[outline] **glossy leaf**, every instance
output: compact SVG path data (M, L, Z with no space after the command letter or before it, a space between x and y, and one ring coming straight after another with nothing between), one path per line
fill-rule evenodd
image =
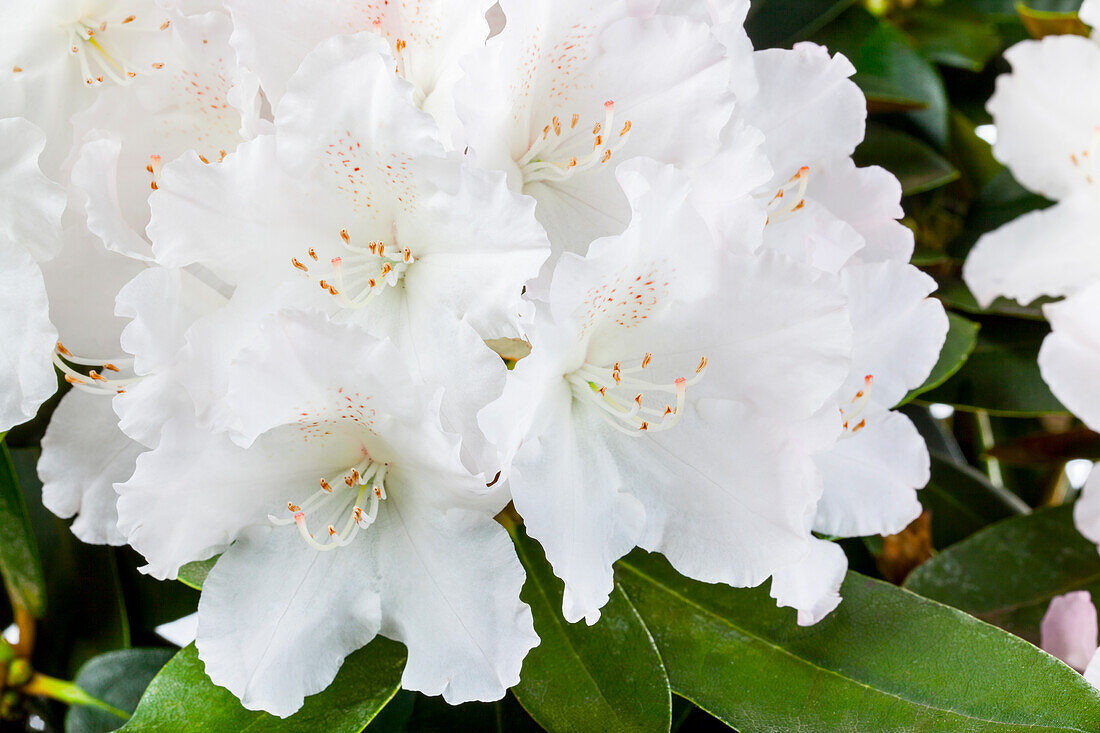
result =
M122 711L132 713L149 683L159 671L173 656L173 650L160 648L118 650L100 655L85 663L74 680L75 684L89 694ZM110 713L92 707L76 705L70 708L65 719L65 733L104 733L118 729L125 721Z
M984 410L994 415L1011 416L1036 416L1065 413L1066 409L1054 396L1040 374L1037 358L1040 346L1050 329L1046 324L1016 319L990 319L983 320L977 344L966 363L943 385L922 395L921 401L946 403L964 410Z
M548 730L668 731L671 723L671 692L661 659L645 626L624 593L616 587L596 626L566 622L561 614L563 583L554 574L538 543L527 536L521 526L510 530L528 577L521 598L531 606L540 643L524 660L520 683L512 691L531 716Z
M756 48L788 47L795 41L802 40L826 24L853 4L854 0L754 0L748 12L745 27Z
M207 676L193 644L178 652L149 685L131 720L122 730L128 733L171 730L175 733L246 730L252 733L274 733L284 731L324 731L328 733L359 733L397 693L406 657L405 648L397 643L380 637L347 658L333 683L325 690L306 699L303 708L290 718L282 719L265 713L246 710L230 692L213 684Z
M954 181L960 176L959 171L928 145L905 133L882 125L872 123L868 125L865 140L856 151L855 160L860 166L879 165L891 171L900 180L905 196L930 190Z
M843 53L853 64L858 71L853 80L866 91L882 96L888 88L893 90L893 96L920 102L922 108L906 115L929 139L939 146L946 146L948 141L948 100L942 79L933 65L913 48L910 40L896 27L875 17L861 7L853 7L815 34L812 40L824 45L833 53Z
M914 592L960 609L1037 643L1039 639L1039 625L1052 597L1083 588L1100 600L1100 556L1095 545L1078 533L1073 524L1071 505L1062 505L1003 521L944 551L912 573L904 585Z
M948 313L949 328L943 348L936 364L923 384L910 392L902 402L904 404L919 395L941 385L960 369L976 346L979 324L952 313Z
M1091 731L1100 727L1100 694L1071 669L1025 642L981 621L888 584L850 573L843 587L844 603L817 626L796 627L794 611L777 608L765 588L735 589L684 579L659 557L637 553L620 563L619 579L651 631L664 659L674 690L743 733L783 732L797 730L844 732L933 730L938 731Z
M948 3L940 6L919 6L899 16L901 27L913 40L918 49L933 62L979 73L1000 49L1001 39L994 26L979 12Z
M37 545L18 477L8 447L0 440L0 573L11 601L35 616L41 616L46 610L46 596L45 583Z

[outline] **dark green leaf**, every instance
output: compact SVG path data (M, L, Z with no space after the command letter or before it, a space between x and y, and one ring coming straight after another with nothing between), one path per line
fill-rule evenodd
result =
M1022 640L959 612L890 585L850 573L842 589L844 603L817 626L798 628L793 611L776 608L765 588L735 589L684 579L661 558L637 553L620 563L620 580L651 631L664 659L674 690L744 733L804 731L856 732L881 731L1094 731L1100 728L1100 695L1075 672Z
M1054 396L1042 378L1037 362L1039 347L1050 329L1046 324L1016 319L991 319L983 320L977 344L969 358L957 373L941 386L922 395L921 401L946 403L964 410L984 410L994 415L1011 416L1036 416L1066 412L1065 408Z
M1001 39L996 30L983 15L974 10L963 8L954 2L938 6L920 6L899 16L901 26L913 40L917 48L929 59L934 62L979 73L1000 50Z
M130 646L130 630L114 554L111 548L84 544L73 536L66 521L58 518L42 506L41 485L36 474L38 449L11 449L12 459L24 494L35 535L38 539L47 592L50 602L45 615L39 622L33 662L36 669L50 675L71 678L84 662L101 653Z
M11 601L37 617L45 613L46 603L45 582L36 541L19 481L7 446L0 439L0 573Z
M905 115L932 141L943 148L948 144L948 102L943 81L934 66L912 47L910 40L894 26L873 16L861 7L852 7L813 36L813 40L824 45L832 52L843 53L858 70L853 80L867 91L879 96L895 97L920 102L922 109Z
M1022 187L1007 169L1002 169L985 184L969 210L963 232L950 246L951 255L962 261L981 235L1005 224L1028 212L1049 207L1053 202Z
M960 609L1037 643L1039 639L1039 623L1053 597L1078 589L1090 590L1094 598L1100 598L1100 557L1095 546L1076 531L1072 517L1072 505L1063 505L1008 519L984 530L939 554L913 572L906 581L906 587L919 594Z
M988 525L1005 518L1030 511L1028 505L1009 491L994 485L982 474L969 466L956 463L933 454L931 458L931 479L926 487L918 493L922 506L932 513L933 545L939 548L947 547L973 534Z
M868 125L865 139L855 153L855 160L860 166L879 165L891 171L900 180L905 196L933 189L956 180L960 175L958 170L928 145L905 133L882 125L872 123Z
M755 0L749 9L745 24L745 28L757 49L776 47L789 47L793 42L804 39L826 24L853 4L854 0Z
M531 606L540 643L524 660L520 683L512 691L536 721L549 730L668 731L671 723L671 696L668 680L653 640L624 593L616 587L596 626L568 624L561 615L563 584L554 574L540 546L518 526L511 530L518 554L528 574L521 598Z
M132 713L147 686L158 672L173 656L173 650L159 648L118 650L98 656L85 663L74 680L75 684L92 696L128 713ZM117 729L126 722L107 712L88 706L75 705L70 708L65 719L65 733L104 733Z
M252 733L287 731L324 731L328 733L358 733L369 723L397 692L406 657L405 648L397 643L380 637L347 658L333 683L324 691L308 698L300 711L286 720L265 713L246 710L230 692L213 684L207 676L193 644L180 651L161 671L148 687L131 720L122 730L131 733L142 731L172 731L178 733L193 731L237 731L246 729Z
M952 313L948 313L949 327L944 346L936 364L923 384L909 393L902 401L903 405L921 394L941 385L960 369L976 346L979 324Z
M950 114L951 139L949 153L953 162L976 188L981 189L986 186L1004 170L1003 166L994 158L991 145L976 134L976 127L970 119L960 112L953 109Z

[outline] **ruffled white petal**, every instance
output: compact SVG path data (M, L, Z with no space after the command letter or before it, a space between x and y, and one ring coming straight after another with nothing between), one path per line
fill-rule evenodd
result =
M283 172L275 158L275 136L265 135L243 144L220 165L205 165L195 154L186 154L163 170L159 189L149 200L151 215L148 231L158 263L171 267L182 267L194 263L201 264L231 286L247 281L271 286L293 275L291 257L303 257L311 242L337 240L342 223L331 214L333 207L327 201L311 195L302 183Z
M0 269L0 335L2 342L0 355L0 429L5 430L32 418L39 407L58 387L51 358L58 335L50 322L47 295L41 271L26 251L16 244L0 239L0 251L4 264Z
M809 43L798 43L792 50L768 49L754 54L759 82L759 93L742 104L740 109L746 120L765 133L764 148L775 170L775 185L783 182L803 166L850 155L863 138L866 114L866 102L863 94L850 78L856 70L843 55L830 56L825 48Z
M771 585L771 594L779 606L797 608L797 623L801 626L809 626L817 623L838 606L841 600L839 590L847 571L848 562L843 550L838 544L814 538L810 550L800 562L780 569L774 574Z
M248 530L220 557L203 584L198 613L197 650L213 683L228 688L248 710L262 710L286 718L301 708L305 696L320 692L332 682L347 655L375 638L381 619L375 563L365 546L358 545L327 553L309 549L292 526L275 528L265 527Z
M969 255L963 269L963 278L980 304L987 307L997 296L1004 296L1026 304L1041 296L1068 295L1100 279L1100 250L1092 244L1092 238L1100 225L1100 211L1094 191L1086 190L1077 193L1049 208L1028 213L1001 227L982 236Z
M997 140L993 150L997 159L1006 164L1024 186L1049 198L1060 199L1088 186L1087 176L1095 177L1090 156L1081 154L1095 146L1095 131L1100 122L1100 47L1087 39L1072 35L1048 36L1040 41L1024 41L1010 48L1004 56L1012 64L1012 73L998 77L995 92L987 104L997 129Z
M196 425L193 418L183 413L166 424L157 447L139 456L133 477L117 486L119 525L129 544L144 555L149 564L142 569L158 578L174 578L180 566L188 562L208 558L227 548L245 527L268 523L268 514L284 506L287 500L315 490L319 477L329 476L354 464L359 445L352 439L334 438L339 443L330 450L312 450L295 427L263 437L247 451L233 444L226 435L210 433Z
M1084 0L1079 11L1079 16L1082 21L1093 27L1100 26L1100 0Z
M906 263L910 260L914 246L913 231L898 221L905 215L900 203L902 192L900 182L893 174L878 166L858 168L850 158L844 157L816 167L810 174L808 196L855 229L864 240L864 245L857 255L860 260L866 262L892 261Z
M927 484L930 477L930 460L925 442L907 417L900 413L870 408L863 418L867 425L814 456L814 460L821 473L824 489L813 524L813 529L828 535L841 537L894 534L901 531L921 513L921 507L916 492Z
M63 189L44 175L39 166L39 158L46 143L46 137L41 129L22 118L0 119L0 139L5 142L0 148L0 239L15 243L23 247L38 261L54 256L61 248L61 217L67 201Z
M114 360L120 356L119 338L125 322L114 315L116 295L125 284L145 267L141 262L106 249L100 239L89 232L82 222L66 227L64 247L58 256L42 264L43 275L49 297L50 316L64 345L73 352L91 359Z
M1100 466L1094 466L1082 490L1080 497L1074 505L1073 513L1075 525L1079 532L1094 543L1100 545Z
M491 512L467 510L429 498L435 487L413 484L414 478L396 483L377 524L365 533L364 542L378 569L383 619L382 634L406 644L409 658L402 678L402 687L442 697L451 704L500 699L508 688L518 683L522 659L540 641L534 631L530 608L518 599L525 575L505 530L493 520Z
M620 467L646 511L646 532L639 546L664 554L679 572L705 582L720 582L737 587L756 586L781 567L797 561L807 550L810 537L806 526L822 488L813 462L802 452L805 445L819 446L835 437L835 420L830 416L795 424L779 422L732 401L704 400L688 410L676 428L640 439L620 438L625 459Z
M1100 306L1100 284L1096 284L1061 302L1044 306L1044 313L1053 328L1040 349L1038 361L1043 378L1060 401L1092 428L1100 427L1100 383L1096 378L1100 364L1100 331L1097 327L1096 315Z
M84 542L95 544L123 545L127 538L118 530L117 499L113 484L127 480L134 471L135 462L144 447L121 432L109 396L87 393L73 388L63 399L54 413L42 442L42 453L36 468L42 484L42 500L46 507L62 518L77 517L71 526L73 533Z
M841 278L849 297L853 335L852 370L839 395L841 399L849 399L863 388L866 374L874 377L870 398L884 407L893 407L912 389L922 384L936 363L945 340L949 325L943 305L929 295L938 287L933 279L916 268L905 263L887 262L854 264L844 269Z
M620 452L620 436L608 430L597 417L576 405L564 380L541 399L545 400L540 416L510 465L509 484L515 506L524 518L528 534L540 541L556 574L565 581L563 615L571 622L584 618L590 625L596 622L614 587L612 564L638 544L644 528L645 512L641 503L633 496L612 456ZM521 380L512 383L510 398L517 412L528 395Z

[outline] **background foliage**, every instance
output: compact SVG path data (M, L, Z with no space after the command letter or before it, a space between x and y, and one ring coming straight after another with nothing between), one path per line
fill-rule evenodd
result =
M0 648L0 724L15 729L70 731L238 730L261 731L541 730L661 731L732 727L740 731L1100 731L1100 696L1072 670L1034 648L1040 619L1052 597L1078 587L1100 592L1100 554L1073 529L1067 460L1100 458L1100 438L1069 416L1041 380L1035 358L1048 328L1038 309L1001 301L981 310L960 280L961 263L980 234L1048 202L1022 189L977 133L991 121L984 108L997 75L1007 70L1001 52L1020 39L1052 33L1084 33L1073 0L907 0L755 0L746 25L758 49L812 40L850 57L868 101L871 119L856 161L888 167L903 182L906 223L916 234L915 262L935 277L952 318L949 339L937 368L904 409L927 439L933 458L932 482L920 495L927 512L901 535L842 541L852 566L841 607L816 627L797 628L791 610L776 608L766 589L733 590L681 578L659 557L636 552L618 564L618 587L597 626L567 625L560 616L562 585L550 572L540 547L506 516L529 577L524 592L543 642L525 661L522 682L500 703L455 706L398 689L405 649L381 638L348 659L334 684L287 721L244 710L229 693L210 684L192 647L177 651L154 632L157 626L194 612L206 566L191 567L179 583L158 583L136 571L141 559L128 549L84 546L42 504L34 469L38 444L57 396L33 422L11 431L0 448L0 569L8 594L0 603L0 626L20 629L20 641ZM934 402L955 408L951 417L933 417Z

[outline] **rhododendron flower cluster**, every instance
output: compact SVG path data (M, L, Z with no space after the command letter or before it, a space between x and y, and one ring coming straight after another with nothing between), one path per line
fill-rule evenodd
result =
M4 358L0 413L4 429L32 417L61 375L68 388L50 422L39 467L45 501L84 541L133 546L155 578L174 579L186 563L217 558L198 604L197 650L208 675L249 707L287 716L332 682L345 657L381 634L408 647L402 686L457 702L498 699L519 680L524 656L540 642L520 590L526 576L498 513L519 516L565 586L563 618L596 624L614 588L613 563L637 547L662 554L687 577L744 588L771 579L771 594L809 626L836 608L848 560L831 538L899 532L921 512L915 493L929 480L929 454L910 420L892 409L930 374L948 328L931 279L909 264L914 237L899 221L901 186L885 169L857 167L850 156L863 137L867 107L848 60L814 44L754 52L742 26L749 3L634 0L284 1L277 12L254 0L156 5L152 0L50 0L1 8L0 232Z

